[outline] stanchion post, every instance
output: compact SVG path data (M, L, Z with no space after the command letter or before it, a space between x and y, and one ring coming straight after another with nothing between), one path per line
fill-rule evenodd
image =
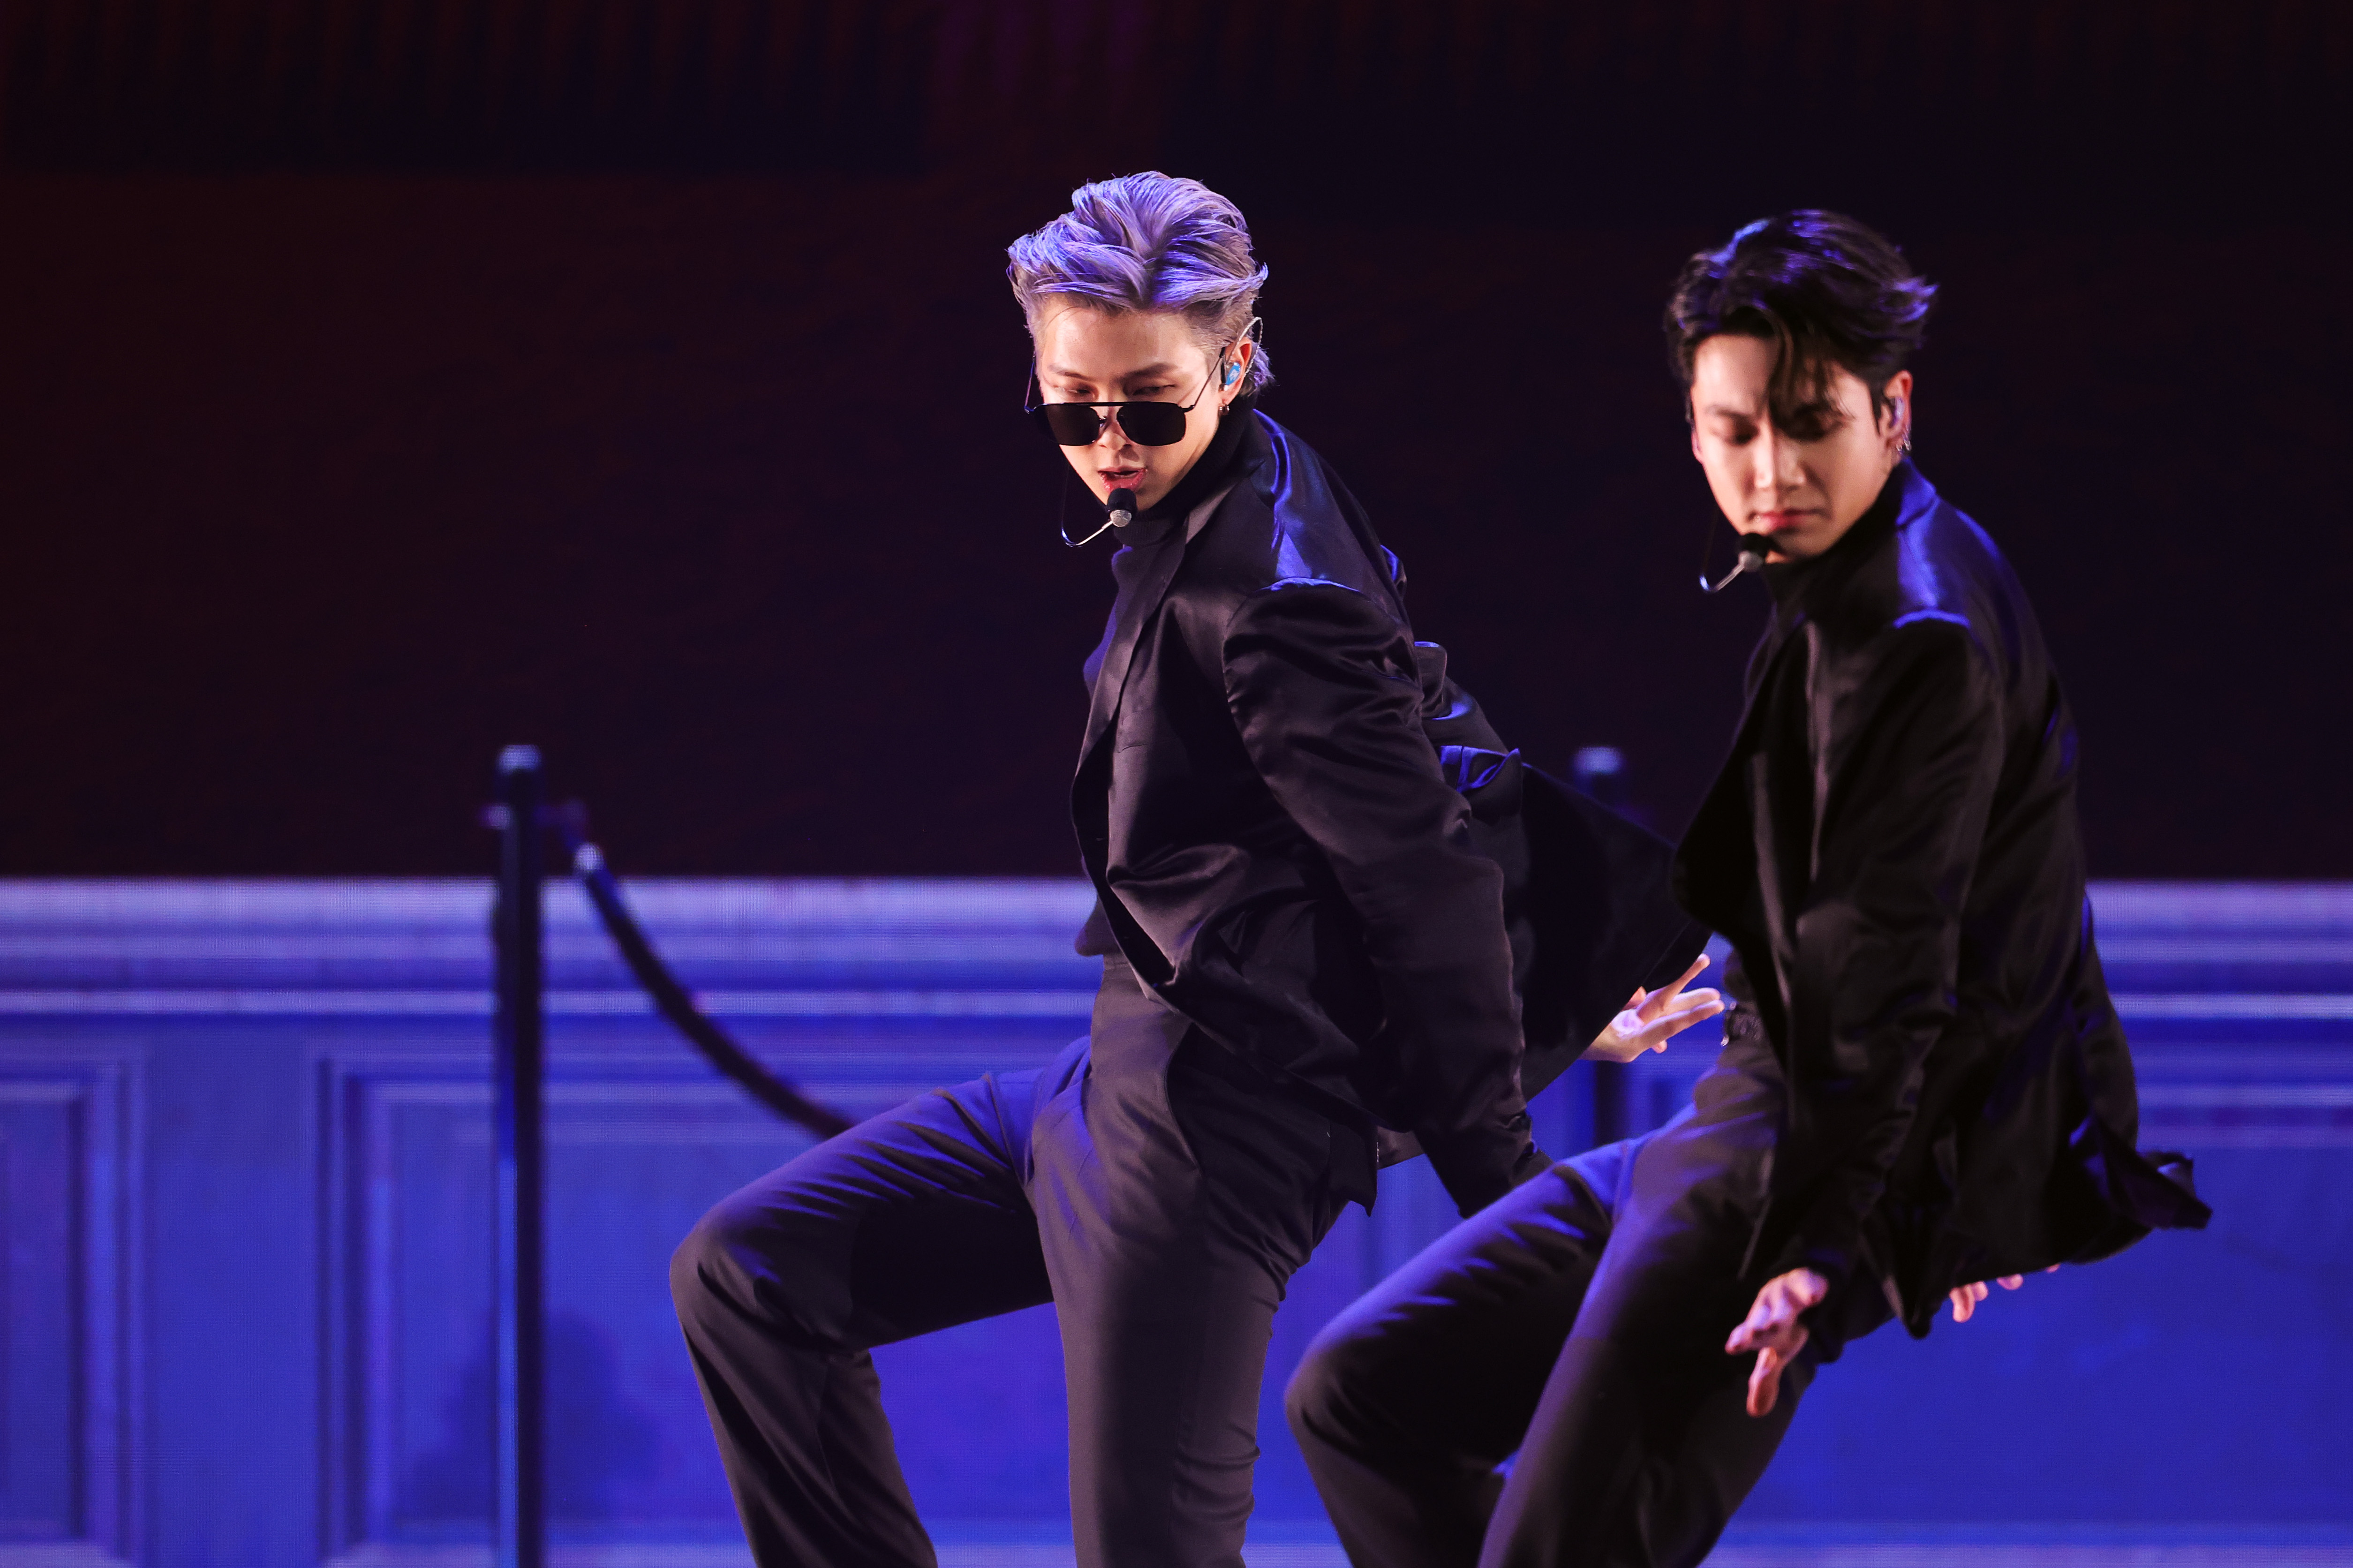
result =
M494 1159L495 1411L496 1514L493 1559L498 1568L545 1568L543 1200L543 788L539 756L534 747L507 747L498 759L501 858L493 926L497 965Z
M1597 1146L1621 1141L1638 1130L1633 1126L1632 1085L1628 1066L1597 1061L1590 1065L1592 1143ZM1579 749L1573 762L1573 781L1578 788L1603 805L1623 814L1627 805L1626 771L1622 753L1615 747L1599 746Z

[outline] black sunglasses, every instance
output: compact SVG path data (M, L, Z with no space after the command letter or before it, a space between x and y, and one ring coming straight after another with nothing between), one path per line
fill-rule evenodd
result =
M1153 400L1088 402L1029 403L1025 395L1025 408L1051 442L1067 447L1081 447L1094 444L1115 416L1126 439L1141 447L1166 447L1184 440L1187 415L1199 405L1218 374L1214 369L1193 402L1183 405Z

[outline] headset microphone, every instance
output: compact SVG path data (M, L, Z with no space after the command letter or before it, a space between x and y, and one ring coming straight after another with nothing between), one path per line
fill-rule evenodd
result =
M1095 529L1080 538L1074 539L1069 535L1065 522L1060 531L1063 543L1074 548L1087 544L1109 529L1127 526L1134 521L1137 508L1136 497L1134 489L1118 489L1111 491L1105 501L1105 521Z
M1706 574L1707 559L1704 552L1699 584L1704 594L1713 594L1719 592L1746 572L1759 571L1766 565L1769 543L1761 535L1741 534L1738 544L1736 563L1732 571L1711 584Z

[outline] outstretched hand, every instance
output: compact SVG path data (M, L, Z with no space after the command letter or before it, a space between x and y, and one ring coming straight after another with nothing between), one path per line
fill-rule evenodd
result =
M1757 1357L1749 1380L1746 1405L1748 1415L1761 1417L1775 1408L1781 1375L1808 1342L1810 1332L1800 1321L1803 1312L1819 1304L1828 1295L1828 1281L1811 1270L1800 1268L1774 1278L1761 1289L1746 1320L1733 1331L1725 1345L1726 1353L1738 1354L1754 1349Z
M1654 993L1637 987L1627 1005L1588 1047L1585 1054L1588 1059L1624 1064L1648 1052L1663 1051L1669 1040L1686 1027L1724 1012L1726 1006L1717 990L1704 988L1686 993L1683 990L1710 962L1703 952L1673 984Z

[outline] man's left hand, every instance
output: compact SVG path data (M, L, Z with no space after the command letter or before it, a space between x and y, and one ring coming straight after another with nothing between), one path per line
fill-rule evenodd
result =
M1987 1282L1979 1281L1951 1289L1948 1294L1954 1321L1958 1324L1970 1321L1978 1304L1988 1299L1989 1291ZM2017 1291L2023 1284L2023 1275L2000 1277L1996 1281L2006 1290ZM2044 1269L2045 1273L2056 1272L2057 1264Z

